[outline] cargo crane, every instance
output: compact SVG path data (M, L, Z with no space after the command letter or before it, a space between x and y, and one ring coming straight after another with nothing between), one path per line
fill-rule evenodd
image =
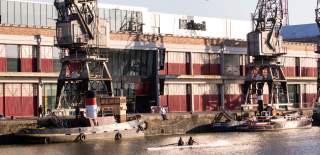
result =
M320 3L320 0L317 0L317 3L315 11L315 20L319 30L320 32L320 5L319 7ZM317 98L318 96L317 101L319 105L320 99L320 73L320 64L318 61L318 69L317 84ZM320 54L320 37L319 40L317 44L317 48L315 52L315 53Z
M59 47L62 50L61 59L62 66L58 80L56 99L56 108L59 109L68 108L78 106L83 106L85 100L85 96L88 91L92 91L96 92L97 99L104 96L113 96L112 85L112 79L107 66L107 58L101 56L100 48L105 48L107 45L107 37L108 27L106 21L98 18L98 13L97 0L55 0L54 5L56 7L58 14L58 18L56 24L56 35L55 46Z
M253 58L253 61L248 65L249 73L245 80L244 86L245 104L242 105L243 110L251 110L258 111L258 115L264 111L268 111L271 113L272 109L278 109L282 107L286 108L291 105L289 101L287 85L287 81L281 67L281 65L278 59L287 53L282 47L282 38L279 31L281 30L284 11L282 6L283 4L283 0L259 0L254 13L252 17L254 30L247 35L248 45L248 55ZM264 96L265 83L268 87L268 101L264 101Z

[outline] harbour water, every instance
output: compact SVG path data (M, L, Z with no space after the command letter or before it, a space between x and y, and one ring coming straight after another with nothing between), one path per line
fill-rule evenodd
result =
M182 137L184 141L188 140L189 136L191 136L199 143L206 147L198 148L187 148L183 149L175 147L171 147L156 149L151 151L147 149L166 145L176 143L180 136L173 136L145 138L119 141L120 142L100 141L91 141L83 143L70 143L58 144L36 145L14 145L0 146L0 155L35 155L39 154L54 155L59 155L63 154L72 155L109 155L137 155L141 154L146 155L192 155L196 154L207 155L221 155L226 154L249 155L253 154L266 155L320 155L320 128L316 127L309 129L301 129L287 130L268 132L253 132L247 133L243 132L217 133L212 133L189 135L183 135Z

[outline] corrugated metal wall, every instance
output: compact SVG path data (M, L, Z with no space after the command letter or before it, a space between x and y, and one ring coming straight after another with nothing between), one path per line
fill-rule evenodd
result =
M44 72L53 72L53 47L45 46L41 46L40 50L41 60L41 71Z
M297 76L296 73L297 73L297 69L299 69L298 66L296 68L296 58L294 57L283 57L282 60L283 58L283 62L284 68L283 66L283 71L286 76L293 77Z
M23 116L37 116L36 109L37 111L37 91L35 91L34 84L22 84L22 93L21 97L22 99L22 103L24 107Z
M166 56L167 58L167 67L165 68L166 70L165 72L170 75L185 75L187 74L188 66L186 59L186 53L182 52L167 52Z
M0 115L4 115L4 94L3 89L4 91L3 87L3 84L0 84Z
M198 53L193 53L192 55L193 71L193 75L219 75L220 73L220 59L218 54L199 53Z
M241 71L240 62L240 56L242 55L235 55L227 54L229 55L224 55L224 61L225 59L224 66L224 75L233 76L240 76L240 69Z
M34 64L37 64L32 62L34 62L33 59L33 53L32 49L33 50L32 46L25 45L21 45L20 48L20 63L21 69L20 67L21 72L31 72L33 71L35 67Z
M317 85L315 84L303 84L302 86L301 84L302 90L302 103L304 108L308 108L312 107L314 102L316 101L317 95Z
M21 116L23 112L24 107L22 106L21 97L21 84L5 84L5 115L8 116L14 116L18 115Z
M301 76L306 77L317 77L317 59L315 58L300 58L301 66Z
M216 84L194 84L192 89L194 102L194 110L195 112L212 111L218 110L220 105L220 101L218 88Z
M225 84L225 108L229 109L230 110L239 110L241 108L241 104L245 103L244 102L244 97L243 97L241 88L239 84Z
M8 116L33 116L35 115L36 105L36 101L34 91L33 84L5 84L5 107L5 115Z
M6 54L5 45L0 45L0 72L4 72L8 69L6 69L7 67Z
M164 90L164 94L160 99L160 105L168 107L169 112L184 112L188 111L188 104L190 104L187 93L186 84L165 84Z

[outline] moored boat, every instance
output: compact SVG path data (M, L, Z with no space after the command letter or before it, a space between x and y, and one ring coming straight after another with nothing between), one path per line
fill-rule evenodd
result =
M125 138L135 138L144 136L144 132L143 132L146 127L145 123L139 118L127 122L119 123L113 121L113 117L101 117L96 120L99 125L95 125L90 119L86 118L82 118L78 119L74 118L61 118L51 117L44 120L38 120L39 128L31 129L24 129L14 135L19 138L24 142L29 143L47 143L70 142L83 142L89 140L96 140L100 139L107 140L111 140Z
M260 131L277 130L290 129L307 128L311 128L312 126L312 118L302 115L301 115L297 112L293 112L290 114L279 115L273 116L271 115L267 112L262 112L262 116L255 116L250 119L246 120L248 125L246 129L242 128L243 130L248 131Z

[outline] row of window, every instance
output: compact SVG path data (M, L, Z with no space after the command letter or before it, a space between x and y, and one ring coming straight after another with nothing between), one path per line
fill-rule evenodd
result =
M57 85L55 84L44 84L42 88L43 88L42 91L42 100L43 106L45 110L46 113L51 111L51 110L55 109L56 99L56 93Z
M131 50L125 51L120 51L112 50L107 52L106 53L106 57L110 60L107 64L112 76L139 76L148 77L152 76L152 74L154 70L154 64L153 66L154 58L154 51L129 51Z
M0 22L3 23L20 25L39 26L43 26L54 27L55 25L55 19L57 18L57 14L56 10L52 4L36 3L25 2L13 1L5 0L1 0L0 3L0 8L1 18Z
M25 64L21 64L21 55L21 49L20 51L21 46L19 45L4 45L5 47L7 69L2 69L8 72L18 72L22 71L21 66ZM61 67L61 64L59 59L59 55L60 51L58 48L54 47L52 49L52 67L53 67L52 71L55 72L59 72ZM32 46L32 67L31 71L34 72L38 71L37 70L37 62L36 58L38 57L37 54L38 53L37 50L38 50L37 46Z
M134 32L142 32L143 21L142 16L142 12L134 11L121 10L117 9L112 9L100 8L99 11L99 17L103 19L106 19L110 21L110 30L113 32L127 32L125 31Z
M57 19L57 12L55 8L52 4L41 3L21 2L17 1L1 0L0 3L0 23L14 24L18 25L41 26L55 27L55 19ZM142 12L113 9L99 8L99 14L100 18L110 20L110 25L111 31L118 32L125 31L138 32L142 32Z

